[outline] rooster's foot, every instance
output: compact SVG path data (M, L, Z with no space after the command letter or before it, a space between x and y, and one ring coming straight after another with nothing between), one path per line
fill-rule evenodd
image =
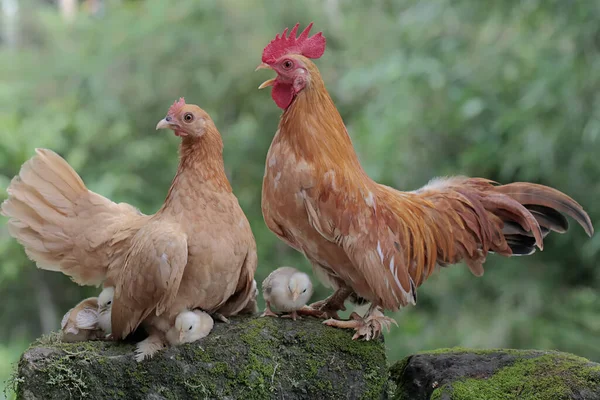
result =
M326 325L343 329L354 329L356 332L352 339L363 339L367 341L378 338L381 334L384 327L389 332L392 323L397 324L397 322L391 318L385 316L381 313L377 313L364 317L360 317L357 313L353 312L350 316L351 319L346 321L335 319L327 319L322 323Z

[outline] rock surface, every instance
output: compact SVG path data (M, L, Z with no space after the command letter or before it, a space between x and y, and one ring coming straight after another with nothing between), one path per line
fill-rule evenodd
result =
M501 350L442 349L431 352L413 355L397 363L391 368L390 375L391 379L396 385L394 399L401 400L505 400L514 399L527 400L600 399L600 365L583 358L560 352L517 350Z
M360 342L351 340L352 332L328 327L313 319L304 319L296 322L279 318L235 318L229 324L217 323L209 336L198 342L167 349L150 360L138 363L133 360L133 344L104 342L60 343L56 334L40 339L24 353L19 363L16 380L17 398L30 400L51 399L197 399L377 399L386 398L388 372L383 341Z
M398 362L388 369L383 341L360 342L351 340L352 332L327 327L312 318L294 322L288 319L246 317L233 319L231 324L217 323L209 336L195 343L167 349L150 360L139 363L133 361L133 344L100 342L61 343L56 333L36 341L22 356L15 379L17 398L30 400L51 399L288 399L382 399L411 400L533 400L600 399L600 365L567 353L521 350L503 350L443 349L412 355Z

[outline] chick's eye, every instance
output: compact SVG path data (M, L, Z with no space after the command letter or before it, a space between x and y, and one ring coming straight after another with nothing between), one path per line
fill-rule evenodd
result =
M189 113L186 113L184 116L184 121L189 123L189 122L193 121L194 117L193 118L193 114Z
M192 330L192 326L190 326L188 330Z
M288 70L292 68L293 66L293 62L290 60L285 60L282 64L283 68L286 70Z
M109 301L108 300L107 305L110 305L112 302L113 301Z
M305 289L301 292L304 293L308 290L306 289Z

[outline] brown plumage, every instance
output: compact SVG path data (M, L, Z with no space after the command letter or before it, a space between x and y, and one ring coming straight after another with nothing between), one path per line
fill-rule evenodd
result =
M177 315L183 310L199 308L227 316L237 313L255 298L253 279L257 264L256 245L248 221L239 205L225 174L222 155L223 146L220 134L209 115L197 106L185 104L182 99L171 107L166 118L159 122L156 129L165 128L172 129L176 135L182 137L179 167L163 206L139 230L133 238L122 269L117 278L112 311L112 333L117 338L125 337L149 316L159 316L164 325L172 326Z
M115 203L100 195L88 190L81 179L65 160L51 150L45 149L36 149L36 155L22 165L19 175L14 177L7 190L8 198L2 203L2 214L10 218L8 222L8 231L25 249L26 254L42 269L62 272L81 285L98 285L102 283L111 267L122 265L124 253L128 250L131 238L148 217L140 213L136 208L124 203Z
M287 244L304 253L312 263L318 276L337 290L330 298L312 305L314 315L335 317L349 295L365 298L373 304L364 319L354 315L351 321L326 321L330 325L357 329L357 335L368 339L378 335L382 327L392 322L381 314L382 309L394 310L417 301L416 290L431 274L437 265L448 265L464 261L475 275L480 276L488 253L493 252L506 256L531 254L536 247L542 248L544 236L550 231L565 232L569 226L562 212L575 219L590 236L593 232L591 221L580 205L568 196L550 187L528 183L497 184L486 179L460 177L438 178L415 192L401 192L372 181L361 167L342 119L327 91L316 65L301 53L299 45L286 52L277 47L276 57L267 51L273 42L265 50L261 67L277 71L277 77L264 83L261 87L273 86L273 100L285 110L267 156L262 196L262 210L267 226Z
M253 280L257 259L255 242L249 224L224 173L221 137L209 116L197 106L187 105L182 99L172 106L167 117L161 123L182 138L180 149L180 165L163 207L153 216L142 215L134 206L123 203L117 204L102 196L88 190L81 179L65 160L51 150L37 149L37 154L24 164L8 188L8 198L2 205L2 214L10 218L8 222L9 233L23 245L27 254L40 268L64 273L80 284L114 286L116 291L112 312L112 329L114 338L124 337L138 326L145 316L153 312L173 320L178 313L173 308L200 308L217 312L226 316L234 314L247 307L255 308L255 288ZM190 124L184 119L190 113L197 118Z

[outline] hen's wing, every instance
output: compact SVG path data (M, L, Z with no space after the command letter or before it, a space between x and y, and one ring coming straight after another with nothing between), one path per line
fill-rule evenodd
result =
M474 178L455 177L435 180L420 190L413 192L401 192L379 184L365 185L356 192L338 191L331 187L321 185L320 190L309 189L302 192L310 224L326 239L341 246L353 264L353 268L340 268L335 265L329 266L361 296L378 303L387 309L395 310L404 305L416 302L416 289L433 271L436 265L448 265L464 260L475 275L484 274L482 265L489 251L508 256L515 254L525 255L533 252L536 245L541 248L543 237L550 231L565 232L566 223L560 212L573 216L590 235L593 231L589 217L575 201L557 190L540 185L518 184L495 186L491 181Z
M179 225L152 221L140 229L132 241L132 245L125 259L125 264L117 279L115 294L113 301L111 318L113 335L117 338L123 338L135 330L144 319L154 310L158 316L166 310L176 297L186 264L188 255L187 242L187 237Z
M36 155L22 165L19 175L15 176L7 190L9 198L2 203L2 214L10 218L8 225L9 233L23 245L29 258L36 262L39 268L63 272L79 284L96 285L101 283L105 277L109 265L125 251L131 238L148 217L140 213L136 208L124 203L117 204L102 196L88 190L79 176L65 160L51 150L37 148Z
M256 288L254 279L254 275L257 267L257 252L254 244L249 250L244 261L241 269L237 287L233 295L221 306L216 311L225 316L237 315L241 310L256 312L255 307L248 304L256 301Z

